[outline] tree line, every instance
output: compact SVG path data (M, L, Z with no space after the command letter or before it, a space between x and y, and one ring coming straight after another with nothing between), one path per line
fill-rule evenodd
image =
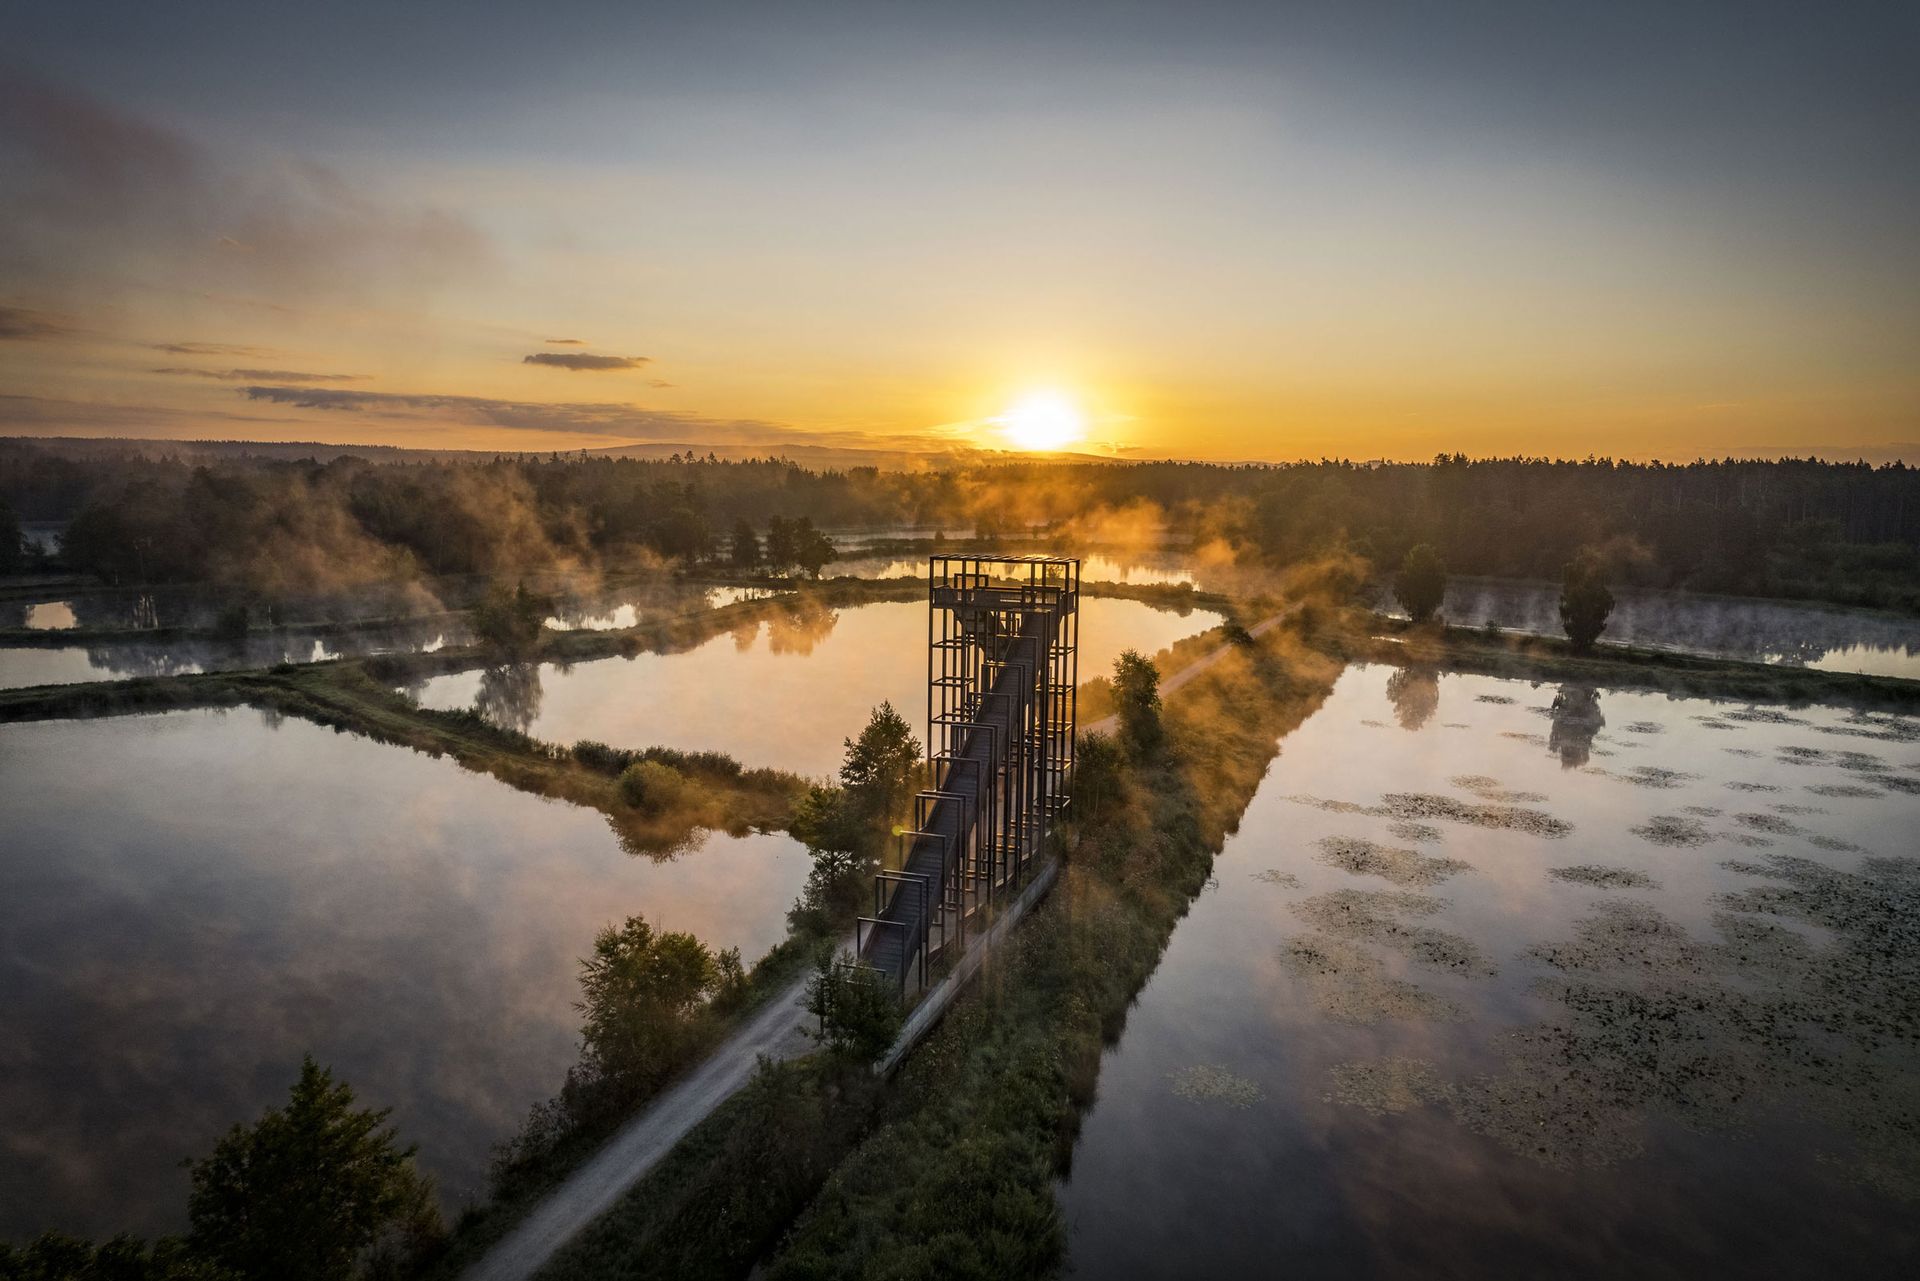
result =
M1036 533L1085 542L1176 539L1216 544L1241 559L1286 564L1335 550L1360 553L1388 571L1415 545L1430 544L1458 574L1554 578L1584 548L1603 558L1615 583L1920 609L1920 471L1898 464L1723 460L1677 464L1442 455L1427 463L998 463L907 472L809 470L782 460L622 459L572 455L492 457L466 462L293 461L240 457L209 464L130 453L73 457L20 441L0 442L0 498L24 520L67 520L65 563L119 582L212 581L272 590L276 584L385 581L410 575L513 574L643 558L817 574L834 555L823 528L931 526L988 536Z

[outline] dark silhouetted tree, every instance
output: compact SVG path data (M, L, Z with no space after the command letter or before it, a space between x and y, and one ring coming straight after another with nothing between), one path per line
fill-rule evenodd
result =
M347 1276L383 1235L395 1233L426 1243L440 1233L429 1186L413 1165L414 1148L400 1146L395 1130L385 1125L389 1110L356 1108L353 1090L307 1057L285 1107L270 1110L253 1126L235 1126L206 1159L190 1164L189 1243L195 1253L241 1276L286 1278L290 1281L333 1281Z
M1119 744L1108 734L1091 731L1079 740L1074 771L1072 804L1075 815L1083 823L1098 823L1108 815L1119 801L1123 787L1125 756Z
M1573 647L1580 652L1589 651L1604 630L1614 604L1614 598L1607 584L1605 566L1599 557L1589 552L1583 552L1565 566L1559 611L1563 627Z
M1410 548L1403 560L1394 582L1394 594L1414 623L1424 623L1437 612L1444 600L1447 577L1446 567L1432 545L1423 543Z
M720 978L713 954L693 934L657 931L638 914L617 928L604 927L595 938L593 954L581 962L583 1063L593 1079L613 1083L621 1094L644 1091L657 1085L678 1065L690 1040L692 1019Z
M796 523L784 517L774 516L769 522L765 543L765 558L769 571L775 574L785 574L791 571L798 559L798 541Z
M14 508L5 499L0 499L0 573L17 572L25 563L25 547L23 531Z
M881 824L893 816L904 804L910 793L922 748L905 719L886 701L873 710L858 739L845 740L846 755L839 776L860 816Z
M1126 649L1115 661L1113 685L1122 736L1136 751L1149 751L1159 744L1163 733L1160 715L1159 673L1151 662L1132 649Z
M744 517L735 522L729 549L729 560L734 567L745 570L759 567L764 559L761 542L751 523Z
M544 621L553 608L553 602L528 590L524 584L519 584L510 592L501 586L495 585L471 613L471 625L477 640L501 657L523 658L537 650L543 633Z
M817 579L824 567L833 557L835 550L834 544L828 536L814 528L811 518L802 516L794 529L793 561L796 566L810 577Z
M869 1064L880 1058L893 1044L903 1020L898 995L880 973L853 965L851 955L843 953L839 960L823 956L808 987L807 1008L819 1021L817 1037L835 1056L852 1063Z

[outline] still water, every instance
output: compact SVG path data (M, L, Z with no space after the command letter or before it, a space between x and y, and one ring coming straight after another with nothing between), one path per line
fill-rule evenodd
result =
M491 719L559 744L591 739L625 747L653 745L727 752L748 765L777 767L817 778L838 771L846 739L859 731L872 708L887 699L923 736L927 686L928 605L924 602L877 603L835 610L803 604L714 638L688 652L603 659L573 664L463 672L432 678L415 691L422 705L442 709L477 707ZM1119 653L1130 646L1149 656L1180 639L1220 624L1220 616L1204 610L1168 611L1131 601L1083 597L1080 604L1079 678L1108 674Z
M1348 669L1323 707L1290 736L1107 1056L1062 1195L1078 1277L1335 1275L1911 1275L1920 1223L1920 721L1819 708L1793 711L1373 666Z
M0 726L0 1119L0 1239L22 1240L49 1228L97 1236L181 1228L188 1182L178 1161L203 1155L229 1126L283 1100L305 1051L337 1070L369 1105L386 1106L452 1208L482 1189L489 1145L515 1132L530 1105L556 1092L577 1051L577 964L598 928L632 913L755 958L786 934L785 915L809 868L804 849L785 835L713 836L668 862L627 856L599 813L524 794L447 761L247 710Z
M1746 660L1920 680L1920 618L1806 603L1619 588L1603 640ZM1559 585L1487 579L1451 579L1442 611L1451 624L1479 627L1491 621L1496 627L1558 637L1564 635L1558 615Z
M429 652L467 640L462 624L438 622L388 625L321 632L284 631L252 635L237 641L190 639L100 641L56 646L0 646L0 688L115 680L141 676L165 676L266 667L281 663L306 663L392 652Z

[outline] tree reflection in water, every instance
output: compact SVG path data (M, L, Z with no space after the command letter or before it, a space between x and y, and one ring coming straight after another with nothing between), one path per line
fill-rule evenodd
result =
M838 620L838 611L817 601L802 599L794 599L784 603L784 608L774 613L767 623L768 645L771 653L807 656L832 633Z
M1563 769L1581 768L1588 763L1596 735L1606 722L1599 705L1599 692L1593 685L1583 682L1569 682L1561 686L1551 706L1552 723L1549 738L1549 748L1559 756Z
M1396 670L1386 682L1386 692L1393 705L1400 727L1412 731L1420 730L1434 715L1439 707L1439 672L1433 668L1408 667Z
M527 734L539 714L542 700L542 690L538 663L524 662L491 666L482 671L474 708L493 725Z

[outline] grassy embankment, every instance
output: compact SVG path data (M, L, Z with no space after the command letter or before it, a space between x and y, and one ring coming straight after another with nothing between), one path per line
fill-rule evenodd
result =
M1236 651L1168 701L1165 749L1132 764L1105 812L1066 833L1063 879L889 1086L821 1059L766 1068L752 1086L720 1109L611 1212L552 1262L545 1276L587 1278L651 1274L699 1277L741 1276L757 1262L771 1262L773 1276L1031 1275L1058 1267L1065 1240L1052 1190L1093 1089L1102 1047L1119 1034L1125 1015L1266 771L1280 737L1318 706L1339 667L1283 630Z

